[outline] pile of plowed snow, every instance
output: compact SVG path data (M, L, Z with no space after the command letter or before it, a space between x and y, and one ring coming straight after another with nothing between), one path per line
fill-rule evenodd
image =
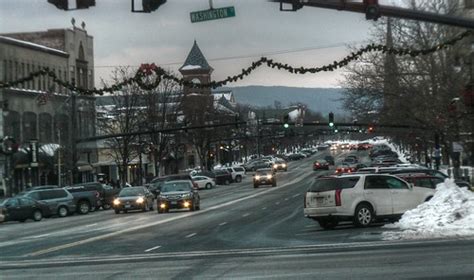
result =
M399 230L384 232L383 235L384 239L390 240L403 239L423 239L449 237L457 237L474 236L474 193L464 188L459 188L452 179L446 179L445 183L438 184L436 191L432 199L420 205L415 209L405 212L401 219L397 223L386 225L385 228Z

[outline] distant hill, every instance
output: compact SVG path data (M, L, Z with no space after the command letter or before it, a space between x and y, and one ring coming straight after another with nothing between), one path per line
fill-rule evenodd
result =
M287 106L291 103L305 103L312 111L320 112L324 115L332 111L336 114L351 115L342 108L342 101L340 100L343 96L343 89L335 88L301 88L293 87L271 86L245 86L243 87L235 87L221 88L232 90L235 96L237 103L244 104L248 104L261 107L264 106L274 106L274 102L277 101L281 102L282 106Z

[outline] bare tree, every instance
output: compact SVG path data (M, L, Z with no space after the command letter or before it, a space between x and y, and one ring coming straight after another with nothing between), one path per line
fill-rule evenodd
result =
M115 134L121 134L137 132L139 128L140 120L140 100L143 95L143 91L135 84L124 87L120 92L115 92L112 96L112 104L101 109L105 113L102 118L98 119L98 126L101 132L106 135ZM127 171L129 164L138 156L137 141L137 137L135 134L107 139L105 143L108 148L106 154L115 161L118 168L121 182L123 184L129 180ZM116 68L112 75L112 83L120 82L134 74L130 68Z

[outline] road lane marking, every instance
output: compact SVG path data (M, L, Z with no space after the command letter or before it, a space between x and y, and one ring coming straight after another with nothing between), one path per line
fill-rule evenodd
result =
M246 217L250 215L250 213L246 213L242 215L242 217Z
M21 257L34 257L58 251L70 248L105 239L127 233L148 228L166 223L177 220L186 218L195 215L201 215L207 212L222 208L248 200L254 198L265 195L271 192L279 191L282 187L297 183L305 179L305 176L301 177L300 176L282 185L278 188L271 188L255 193L251 195L242 197L238 199L229 201L221 204L215 205L197 212L191 212L178 216L171 217L166 219L135 226L96 236L48 248L36 251L24 255Z
M288 201L289 199L290 198L285 198L285 201Z
M299 193L294 195L291 197L295 198L301 195L299 194L301 193Z
M268 208L266 207L262 207L262 210L266 210Z
M161 248L161 246L156 246L151 248L150 248L144 251L144 252L148 252Z
M223 226L227 224L227 222L223 222L219 224L219 226Z
M275 205L279 205L281 203L279 202L275 202Z
M196 233L190 233L192 234L188 234L188 235L184 237L186 238L190 238L198 234Z

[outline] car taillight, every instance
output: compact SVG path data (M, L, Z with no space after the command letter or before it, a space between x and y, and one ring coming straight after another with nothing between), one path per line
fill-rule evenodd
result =
M339 189L335 191L335 200L336 206L341 206L341 195L342 189Z

